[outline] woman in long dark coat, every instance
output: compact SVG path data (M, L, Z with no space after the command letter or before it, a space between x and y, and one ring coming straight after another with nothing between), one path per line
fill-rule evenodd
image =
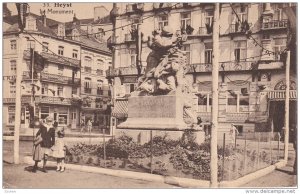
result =
M39 160L37 159L43 159L43 167L42 171L46 173L48 171L45 169L48 157L49 156L51 151L50 148L54 145L55 141L55 130L52 125L53 120L52 118L48 116L45 120L46 120L46 123L43 125L41 125L39 130L36 135L36 137L41 136L42 140L42 141L40 144L40 153L37 155L40 157L36 157L35 164L33 168L33 172L36 172L38 165Z

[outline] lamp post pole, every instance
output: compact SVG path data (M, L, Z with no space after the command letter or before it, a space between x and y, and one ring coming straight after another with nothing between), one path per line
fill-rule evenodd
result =
M210 179L211 187L215 189L218 185L218 163L217 144L218 122L218 111L219 113L218 104L218 96L219 98L218 91L218 81L219 71L218 73L219 67L219 8L220 4L219 3L215 3L213 27L213 43L212 76L212 117L211 136L211 140L210 144L211 150L210 163L211 175Z

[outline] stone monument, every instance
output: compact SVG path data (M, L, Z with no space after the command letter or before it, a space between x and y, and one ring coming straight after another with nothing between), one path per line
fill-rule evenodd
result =
M197 97L192 93L189 85L185 77L187 70L187 65L185 52L180 50L183 43L186 39L184 36L180 35L175 36L170 28L166 26L160 31L157 30L153 32L153 38L148 37L148 47L152 49L152 51L147 58L147 66L144 75L139 78L138 88L131 95L128 99L128 117L126 121L117 126L117 128L124 129L156 130L181 131L188 129L199 131L203 131L197 124L197 117L196 113L197 107Z

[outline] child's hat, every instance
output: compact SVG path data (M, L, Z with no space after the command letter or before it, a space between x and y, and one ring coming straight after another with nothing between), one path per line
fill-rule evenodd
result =
M64 136L65 134L64 129L59 129L61 130L58 130L57 134L60 136Z

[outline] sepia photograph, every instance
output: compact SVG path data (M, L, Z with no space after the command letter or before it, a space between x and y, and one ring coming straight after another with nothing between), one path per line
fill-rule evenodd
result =
M197 192L221 191L243 193L296 193L298 189L297 160L298 90L297 44L298 2L99 2L2 2L2 10L2 193L13 193L57 189L166 189L171 191L193 189Z

